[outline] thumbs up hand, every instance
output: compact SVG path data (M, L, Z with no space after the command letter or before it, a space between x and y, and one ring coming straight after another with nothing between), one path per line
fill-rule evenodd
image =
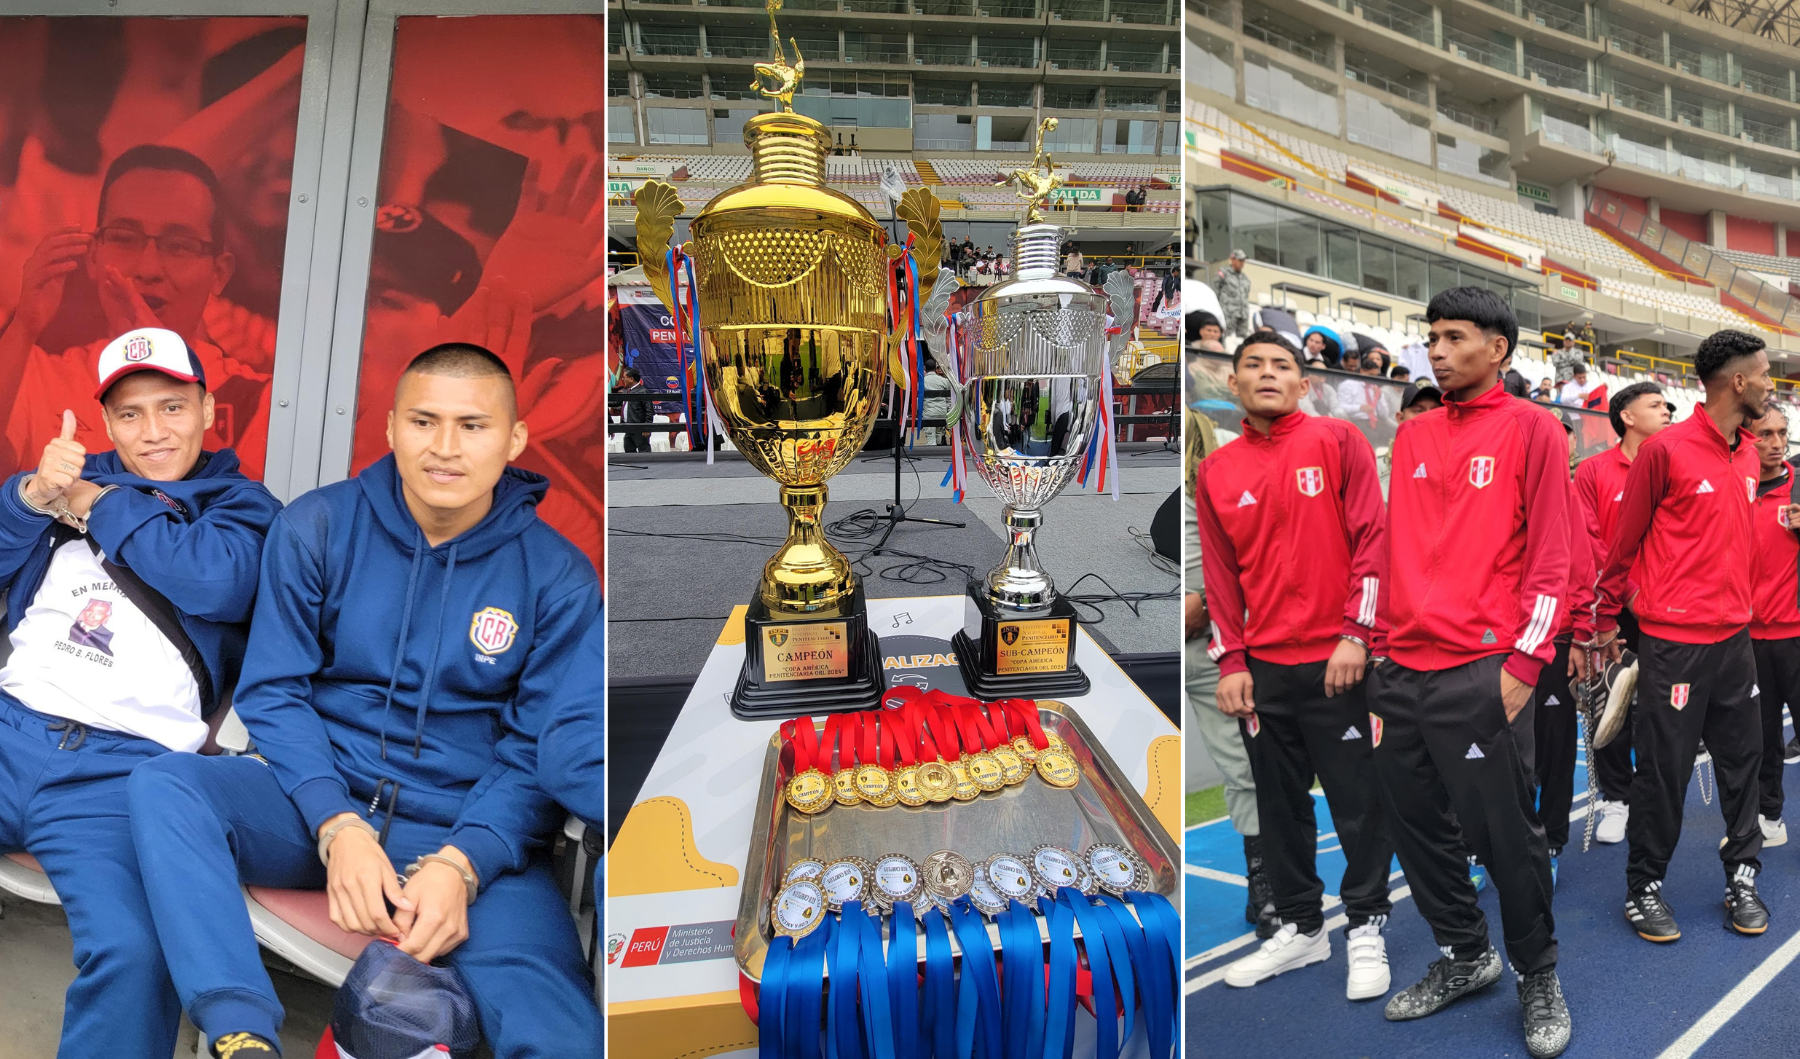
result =
M85 464L86 450L75 438L77 423L74 413L66 408L62 415L61 434L46 445L38 468L26 487L27 497L40 507L57 507L70 488L81 480L81 474Z

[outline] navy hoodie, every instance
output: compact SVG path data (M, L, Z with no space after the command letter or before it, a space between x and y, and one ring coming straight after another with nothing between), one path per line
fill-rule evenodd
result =
M407 508L391 454L353 478L307 493L288 506L269 531L250 648L235 709L311 830L338 813L357 812L379 826L388 804L385 789L378 814L368 810L383 780L399 784L393 811L402 819L449 828L445 842L463 851L483 881L519 868L562 819L556 805L537 785L537 741L578 640L598 620L598 579L588 558L535 515L548 480L531 472L509 467L496 487L493 507L479 525L432 548Z
M597 618L577 647L539 746L539 774L541 787L592 828L600 829L604 813L604 622Z
M89 533L112 561L129 569L171 602L185 631L207 666L214 694L201 708L209 718L230 696L242 665L266 533L282 507L263 485L242 475L235 452L206 453L186 478L175 482L150 481L127 472L115 451L88 455L82 477L99 485L121 487L98 501L89 517ZM5 631L9 636L28 609L49 567L54 521L26 506L18 491L27 471L8 478L0 490L0 578L6 601Z

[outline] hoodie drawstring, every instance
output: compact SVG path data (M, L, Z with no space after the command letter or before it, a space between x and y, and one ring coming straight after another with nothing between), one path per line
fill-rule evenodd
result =
M438 632L434 637L434 648L421 696L416 709L415 734L413 749L415 759L420 757L428 704L434 694L443 637L441 633L450 595L452 581L456 567L458 546L453 544L449 550L437 621L434 627Z
M423 557L424 538L421 531L415 534L413 553L405 595L395 658L392 667L380 729L380 746L382 759L387 760L387 752L385 734L387 721L390 714L399 673L404 660L412 616L415 590Z

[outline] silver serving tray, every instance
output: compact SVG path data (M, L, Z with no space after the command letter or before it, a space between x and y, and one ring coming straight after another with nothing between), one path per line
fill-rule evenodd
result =
M1177 846L1079 715L1064 702L1045 700L1038 703L1041 725L1063 737L1081 769L1081 782L1071 790L1054 787L1032 774L1025 783L967 801L915 807L833 806L812 817L792 809L781 794L791 774L791 762L783 764L781 734L770 736L758 798L758 806L735 931L735 955L742 971L757 982L772 934L770 918L771 903L790 864L807 859L825 862L844 856L858 856L870 861L897 852L921 863L931 853L945 848L959 852L977 863L999 851L1025 855L1040 844L1053 844L1081 853L1095 843L1112 843L1133 849L1149 867L1154 890L1179 905L1180 868ZM990 939L998 949L998 928L989 923Z

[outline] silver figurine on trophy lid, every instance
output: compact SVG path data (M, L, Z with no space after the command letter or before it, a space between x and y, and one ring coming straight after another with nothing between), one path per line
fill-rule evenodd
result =
M1058 264L1067 230L1041 220L1041 207L1061 181L1042 149L1043 134L1056 120L1047 118L1038 131L1037 155L1031 169L1013 171L1028 200L1025 223L1012 234L1012 277L989 288L949 322L959 375L951 418L969 463L1002 502L1010 543L1000 564L967 586L964 629L952 639L968 693L986 699L1070 696L1086 693L1090 682L1075 661L1075 610L1039 563L1033 537L1043 522L1042 508L1078 474L1102 413L1105 376L1135 330L1138 304L1134 280L1126 272L1115 273L1101 289L1061 273ZM1109 316L1118 332L1108 337Z

